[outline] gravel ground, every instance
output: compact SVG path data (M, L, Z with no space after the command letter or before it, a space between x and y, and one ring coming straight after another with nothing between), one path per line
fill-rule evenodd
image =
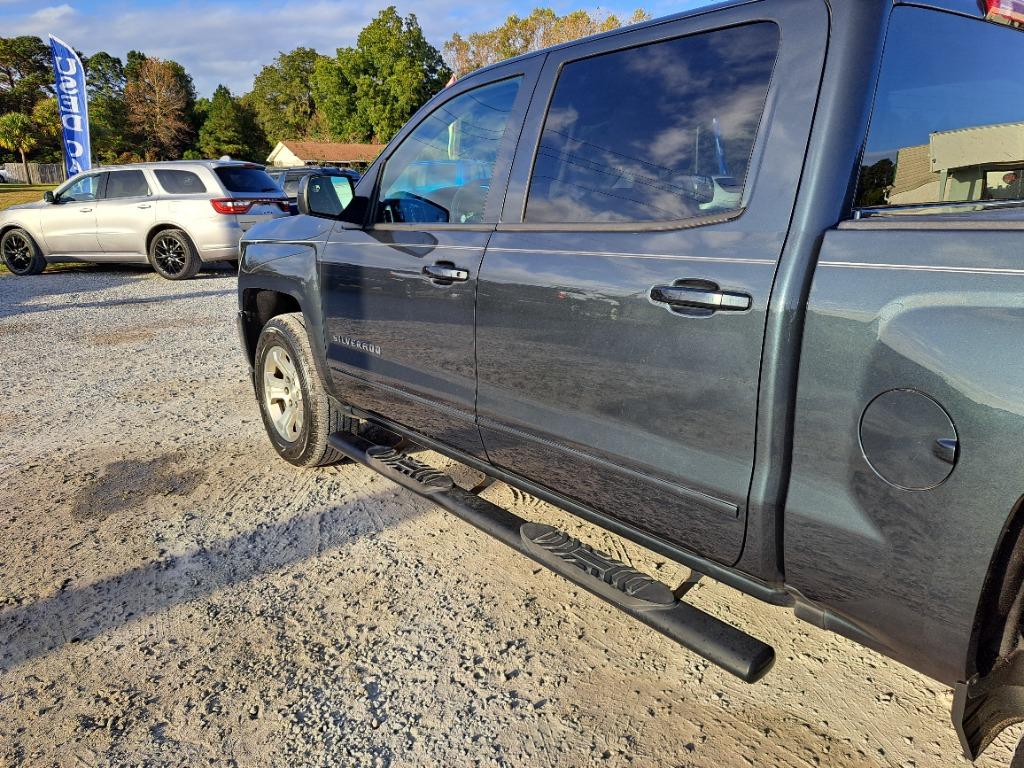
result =
M464 524L356 465L301 472L277 459L263 433L233 329L235 278L225 271L176 285L135 269L90 268L25 279L0 276L0 331L7 384L0 411L4 449L0 457L0 766L200 765L377 766L966 766L948 721L951 691L866 649L798 621L791 615L705 580L691 593L693 602L775 644L779 661L764 682L748 687ZM686 571L498 484L485 495L525 516L554 523L671 583ZM978 764L1005 767L1018 729L1003 736Z

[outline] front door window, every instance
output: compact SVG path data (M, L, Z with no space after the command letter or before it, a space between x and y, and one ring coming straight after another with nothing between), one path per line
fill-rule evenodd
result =
M88 176L83 177L75 182L60 194L60 200L63 202L73 202L94 201L98 198L100 174L93 174Z
M462 94L439 106L409 134L386 163L383 170L376 221L386 223L482 223L494 167L521 81L517 77L484 86Z

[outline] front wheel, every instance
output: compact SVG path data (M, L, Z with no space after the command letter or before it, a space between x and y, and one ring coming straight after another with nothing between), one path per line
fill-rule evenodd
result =
M15 228L6 232L0 240L0 254L7 269L15 275L27 276L40 274L46 268L46 262L34 240L24 229Z
M161 276L169 280L183 280L192 278L197 274L201 266L201 259L192 241L184 231L176 229L169 229L158 232L152 239L149 249L149 261L154 270Z
M302 314L292 313L273 317L262 330L257 346L254 365L255 387L263 423L272 443L280 456L296 466L305 467L323 466L340 462L345 457L329 445L328 436L334 432L351 430L355 424L328 395L318 375Z

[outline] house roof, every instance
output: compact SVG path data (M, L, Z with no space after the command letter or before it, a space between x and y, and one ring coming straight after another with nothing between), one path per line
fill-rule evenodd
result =
M368 144L306 141L288 140L280 142L269 157L267 161L272 161L282 146L286 148L299 159L304 162L372 162L384 148L384 145Z
M930 157L930 144L905 147L898 150L894 183L890 194L898 194L918 188L928 183L937 182L937 174L932 172Z

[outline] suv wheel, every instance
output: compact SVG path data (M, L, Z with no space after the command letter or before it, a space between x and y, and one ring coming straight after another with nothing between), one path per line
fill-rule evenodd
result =
M345 457L329 445L328 436L334 432L351 430L357 422L343 414L340 407L326 393L317 371L302 315L294 313L273 317L262 330L257 346L254 364L255 387L261 414L266 431L279 455L291 463L301 467L323 466L340 462Z
M4 264L13 274L21 276L35 275L40 273L46 268L46 262L35 242L27 232L19 228L14 228L5 233L0 240L0 252Z
M181 280L193 278L201 268L201 260L190 238L183 230L169 229L157 233L152 239L149 250L149 261L154 270L161 276L170 280Z

